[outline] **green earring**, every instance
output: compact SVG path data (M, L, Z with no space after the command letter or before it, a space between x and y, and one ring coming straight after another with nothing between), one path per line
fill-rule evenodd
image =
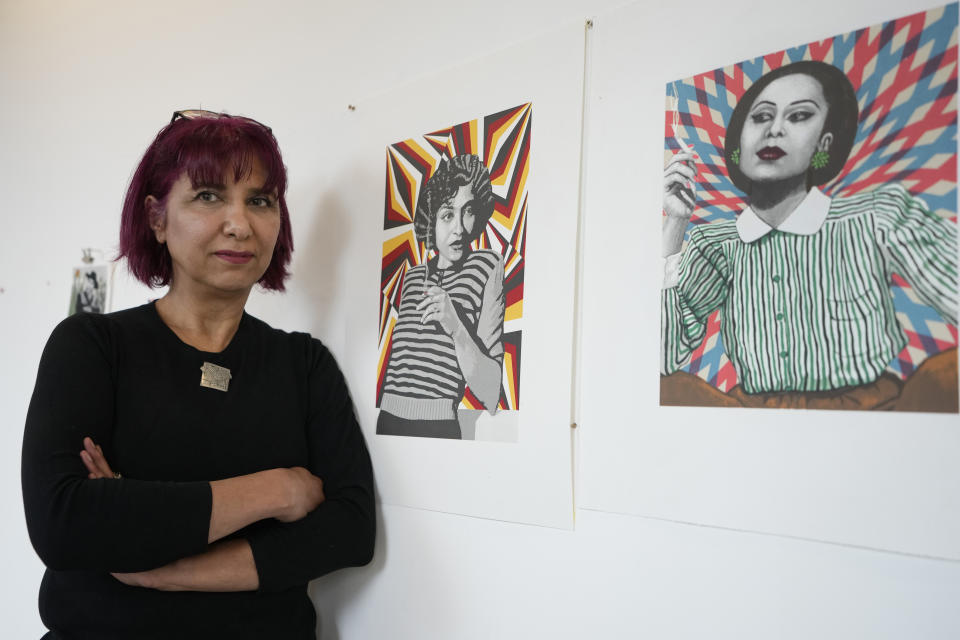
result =
M828 152L821 150L817 150L813 155L811 159L811 167L816 170L822 169L824 167L828 164L830 160Z
M730 159L735 165L739 165L740 157L740 149L738 148L731 153Z

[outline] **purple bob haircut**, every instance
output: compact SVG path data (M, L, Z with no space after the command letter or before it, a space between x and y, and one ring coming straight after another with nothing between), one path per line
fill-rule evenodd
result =
M129 269L136 278L151 287L168 285L173 277L172 261L166 246L158 243L150 224L150 213L146 207L146 197L153 195L164 210L172 185L185 173L195 185L222 182L231 170L235 182L249 175L258 160L266 175L265 191L276 191L281 217L280 231L270 264L258 283L265 289L283 292L293 248L293 242L285 193L288 179L277 142L269 128L249 118L214 114L194 118L176 118L159 132L146 151L131 180L125 197L121 219L119 256L127 259Z

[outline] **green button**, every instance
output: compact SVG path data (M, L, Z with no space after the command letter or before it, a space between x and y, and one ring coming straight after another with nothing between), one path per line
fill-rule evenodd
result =
M784 318L784 314L782 312L776 314L776 318L777 320L781 320Z
M774 275L772 278L773 282L777 283L778 282L780 281L780 276L778 275Z
M788 351L785 350L780 352L780 356L785 359L788 355Z

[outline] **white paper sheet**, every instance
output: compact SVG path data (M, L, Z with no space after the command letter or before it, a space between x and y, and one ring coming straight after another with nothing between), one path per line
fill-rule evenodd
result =
M744 1L736 0L721 7L707 2L687 3L682 12L638 3L596 18L589 86L586 203L582 395L577 506L951 558L960 558L960 424L957 415L659 407L660 263L660 241L666 82L920 11L913 3L889 1L860 6L821 1L758 10Z
M343 117L339 139L350 142L350 160L358 166L338 197L351 216L344 254L350 256L340 281L353 292L346 333L346 349L341 364L347 374L372 456L381 500L386 503L561 528L573 526L570 419L574 282L582 102L583 24L574 24L460 66L428 74L416 82L359 103ZM524 287L520 409L477 419L474 441L376 435L376 376L378 357L378 299L383 239L385 153L387 145L527 103L531 104L532 120Z

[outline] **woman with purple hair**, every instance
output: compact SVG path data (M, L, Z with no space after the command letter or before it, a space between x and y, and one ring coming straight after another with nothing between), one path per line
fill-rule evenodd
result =
M338 568L366 564L371 558L375 533L372 477L369 458L341 372L326 346L306 334L276 330L243 311L253 285L282 292L293 245L285 195L286 171L272 130L251 119L202 111L178 111L146 151L129 185L121 219L120 250L135 277L151 286L170 285L164 297L143 306L105 315L76 314L57 325L43 353L23 439L22 482L28 531L38 555L48 567L40 591L40 613L50 638L314 638L317 615L306 591L307 581Z

